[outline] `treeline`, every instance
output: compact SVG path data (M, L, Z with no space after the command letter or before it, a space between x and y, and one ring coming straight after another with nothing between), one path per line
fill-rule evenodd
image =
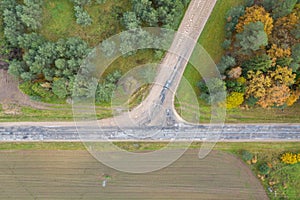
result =
M120 77L120 72L116 71L103 78L95 89L95 85L91 84L91 80L79 80L78 86L74 86L74 80L77 73L83 60L91 50L87 43L80 38L76 37L60 39L57 41L50 41L38 33L42 23L43 0L26 0L22 1L14 0L1 0L0 7L5 41L2 45L2 52L6 52L9 56L9 73L20 79L20 89L34 99L41 100L51 101L52 98L64 99L71 96L74 92L79 95L89 91L96 91L96 102L105 102L109 101L117 81ZM121 45L117 46L114 42L109 41L102 43L102 50L108 58L113 56L116 51L120 51L123 55L132 55L136 51L132 51L137 45L143 47L155 42L162 43L159 39L154 37L149 33L141 29L142 26L157 26L169 28L177 28L189 0L163 0L132 0L132 10L128 12L117 12L117 17L123 25L125 29L136 29L135 31L121 35ZM78 24L84 26L88 26L93 23L92 19L86 10L87 6L95 3L100 4L105 3L105 0L70 0L74 5L74 16ZM72 90L77 87L76 91Z
M190 0L142 0L144 1L138 0L132 0L133 7L131 11L124 13L123 19L122 21L126 29L132 29L137 28L141 26L157 26L172 29L177 29L180 23L182 16L183 18L184 11Z
M279 0L275 1L269 0L246 0L246 6L238 6L230 9L226 16L226 25L225 27L226 39L222 45L226 52L218 65L219 70L223 77L224 81L216 82L221 88L224 84L228 93L226 105L229 108L235 108L243 105L247 107L251 107L257 105L264 108L273 107L278 107L282 108L293 105L299 99L300 93L300 74L299 70L300 66L300 6L299 1L295 0ZM209 100L208 91L203 87L203 83L200 83L200 89L205 100Z

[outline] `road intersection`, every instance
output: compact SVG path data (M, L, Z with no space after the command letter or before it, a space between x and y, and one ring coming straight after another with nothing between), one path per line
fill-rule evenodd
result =
M147 98L138 106L130 112L125 115L126 119L122 122L124 115L117 116L113 119L105 119L100 122L102 129L101 134L97 134L93 137L87 136L88 139L103 140L120 140L124 141L131 140L154 141L166 141L176 138L176 140L190 140L205 141L211 135L216 134L220 134L220 140L237 141L267 141L271 140L292 141L300 141L300 124L226 124L223 128L222 126L200 125L192 126L184 122L175 112L174 105L175 92L179 85L187 64L199 37L215 5L216 0L192 0L181 24L178 30L179 33L175 38L171 46L171 50L165 57L160 65L155 81L156 84L153 85ZM46 122L42 123L22 122L24 123L15 122L13 123L0 123L0 141L77 141L86 139L78 135L76 126L74 122ZM156 116L163 116L169 121L174 121L171 126L163 126L156 126L162 118ZM146 128L148 132L152 130L156 133L149 137L145 132ZM133 122L133 125L138 124L142 126L131 126L129 118L138 120ZM190 38L195 43L187 42L186 38ZM118 126L117 120L124 126ZM126 133L121 129L126 128Z

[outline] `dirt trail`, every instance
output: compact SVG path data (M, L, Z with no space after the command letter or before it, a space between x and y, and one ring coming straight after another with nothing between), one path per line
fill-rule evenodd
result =
M50 106L47 104L32 101L28 96L19 91L18 86L18 80L8 74L6 70L0 69L0 103L3 104L14 104L22 106L28 106L39 109L46 109Z

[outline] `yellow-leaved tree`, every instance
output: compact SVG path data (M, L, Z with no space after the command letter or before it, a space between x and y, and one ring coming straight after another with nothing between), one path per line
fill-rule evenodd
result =
M272 44L271 48L267 51L267 53L270 57L272 60L272 66L275 66L276 64L277 59L282 58L286 58L291 56L291 50L290 48L284 49L279 47L275 44Z
M263 23L264 25L264 29L267 34L267 35L271 35L273 28L273 23L274 23L273 19L269 13L262 7L257 5L255 5L251 7L247 7L244 15L240 17L238 24L236 26L236 31L239 33L243 32L244 28L244 26L251 23L252 22L257 22L259 21Z
M227 95L226 102L226 107L229 109L231 109L239 107L244 101L244 95L243 93L233 92L228 96Z

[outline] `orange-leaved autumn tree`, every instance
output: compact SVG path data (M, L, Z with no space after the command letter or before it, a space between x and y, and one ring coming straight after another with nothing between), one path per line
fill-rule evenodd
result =
M290 91L289 87L285 85L281 85L277 86L278 85L273 85L273 86L267 89L264 97L260 98L257 104L264 108L266 108L276 106L281 106L285 104L288 99L290 95Z
M259 21L263 23L264 25L264 29L267 34L267 35L271 35L273 28L273 19L269 13L262 7L257 5L255 5L251 7L247 7L246 10L245 15L241 16L237 25L236 26L236 31L239 33L243 32L244 28L244 26L251 23L252 22L257 22Z
M289 87L290 85L294 84L296 75L292 73L291 68L278 66L275 71L269 71L266 73L259 71L255 72L251 71L248 72L248 81L246 93L246 98L253 97L257 98L258 100L257 104L264 108L276 106L281 106L286 103L290 103L288 101L291 95L291 91Z

